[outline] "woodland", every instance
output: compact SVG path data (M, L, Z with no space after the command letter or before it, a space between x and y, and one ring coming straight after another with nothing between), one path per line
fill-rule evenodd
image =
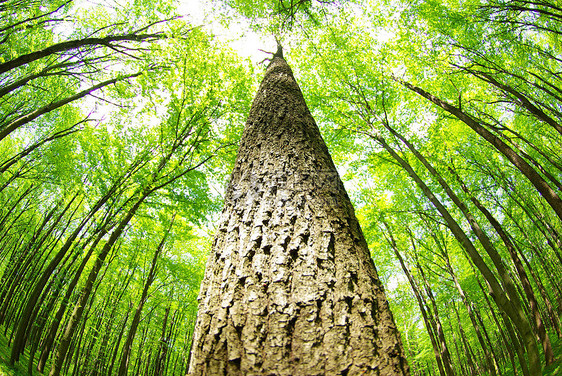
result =
M562 151L562 2L556 0L214 0L208 2L161 0L98 1L83 0L0 0L0 375L186 375L198 305L199 290L244 126L271 54L257 51L260 63L246 53L251 48L274 51L278 39L350 197L390 305L412 375L562 375ZM265 45L234 47L243 35L258 35ZM200 7L205 17L190 10Z

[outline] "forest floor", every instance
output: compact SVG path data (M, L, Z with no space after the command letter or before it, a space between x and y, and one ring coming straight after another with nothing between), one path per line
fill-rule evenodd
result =
M6 337L3 332L0 335L0 376L29 376L27 369L28 362L29 356L28 351L20 358L20 362L14 366L9 366L10 353L11 347L8 346L8 342L9 338ZM32 376L36 376L43 375L38 372L34 371Z
M555 358L555 362L548 367L543 370L543 376L562 376L562 338L558 338L554 335L555 336L550 336L554 352Z
M20 360L20 362L14 366L9 366L10 350L8 346L8 338L2 333L0 333L0 376L30 376L27 372L27 367L29 356L27 350ZM556 360L553 364L543 370L543 376L562 376L562 338L557 338L554 334L551 338L553 348ZM500 376L512 376L513 374L512 370L504 370L507 371ZM33 375L31 376L45 376L34 370Z

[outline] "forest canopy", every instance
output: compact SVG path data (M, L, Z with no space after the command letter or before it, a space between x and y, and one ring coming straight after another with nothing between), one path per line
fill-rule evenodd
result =
M561 353L562 265L562 4L557 1L511 0L240 0L178 1L0 0L0 345L0 373L66 375L186 375L198 302L197 297L227 185L252 100L278 41L325 140L353 204L393 312L413 375L557 375Z

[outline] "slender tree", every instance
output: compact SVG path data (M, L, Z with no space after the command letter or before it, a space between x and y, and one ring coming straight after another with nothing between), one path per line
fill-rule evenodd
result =
M435 324L435 320L431 320L428 312L429 310L428 304L412 274L409 267L406 264L400 252L390 227L383 219L382 223L384 224L387 234L384 235L391 248L399 262L402 269L407 278L417 302L426 328L428 332L435 356L440 375L444 376L449 375L452 371L450 359L443 359L441 349L437 340L437 329Z
M158 259L162 251L169 233L171 230L175 216L174 214L169 227L157 248L154 255L149 272L144 285L140 300L137 306L124 346L119 367L118 375L123 376L127 375L128 368L132 346L141 317L141 314L145 303L148 297L148 291L153 282L156 277Z

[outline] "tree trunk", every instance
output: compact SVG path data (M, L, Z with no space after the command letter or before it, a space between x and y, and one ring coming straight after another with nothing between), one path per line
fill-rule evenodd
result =
M538 191L550 205L557 215L562 221L562 200L558 195L537 172L528 163L503 141L488 130L477 121L467 114L458 108L447 103L420 88L401 80L395 79L407 88L417 93L458 118L466 124L496 148L501 153L518 169L523 173L535 187Z
M75 245L75 241L83 231L94 216L119 189L122 184L128 179L142 162L136 159L128 168L113 184L109 190L100 198L90 210L86 216L69 236L61 247L50 261L48 265L42 272L29 297L26 301L25 306L16 331L16 340L11 352L10 364L14 364L19 358L21 353L23 353L28 333L28 324L35 319L32 315L37 302L43 291L45 286L52 275L69 250Z
M405 375L409 373L400 338L367 246L352 206L340 180L327 148L308 109L290 68L278 51L270 63L251 109L225 199L225 204L201 289L199 311L195 329L189 371L189 375L224 375L261 374L284 375L364 374Z
M167 357L167 353L168 345L170 338L166 335L167 331L167 325L170 309L170 307L166 307L165 311L162 328L162 332L159 340L153 372L154 376L164 376L165 367L165 361ZM173 325L173 318L172 320L172 327Z
M468 364L468 368L470 371L470 375L473 376L479 375L475 364L474 363L475 357L474 357L467 339L466 340L466 335L462 326L458 310L455 303L451 303L457 319L457 323L459 331L460 340L462 344L465 354L466 361ZM450 318L449 321L451 324L451 330L452 328L452 324ZM460 361L460 356L459 359Z
M133 341L135 337L137 329L141 319L141 315L143 308L148 296L148 291L156 276L158 258L162 252L165 242L174 222L175 213L168 229L157 248L153 257L150 269L142 291L141 298L136 309L124 346L117 376L123 376L127 375L130 357Z
M112 374L113 369L118 357L118 352L122 338L125 332L130 312L131 312L132 304L130 304L128 309L125 314L119 333L115 342L113 350L111 359L111 363L107 371L108 374Z
M451 367L450 363L447 368L444 365L444 361L442 358L441 350L437 341L437 329L434 321L430 320L428 313L429 309L428 305L421 293L419 288L409 269L400 253L397 245L389 225L383 220L382 222L386 227L388 235L384 236L391 247L398 260L403 271L407 278L417 302L429 337L432 345L438 369L441 376L447 376Z
M100 231L93 243L90 247L76 271L73 278L67 287L66 292L43 341L41 353L37 365L37 370L42 373L51 352L54 341L64 314L71 299L72 294L79 281L83 271L88 261L99 243L103 238L109 229L107 224L105 224Z
M455 374L452 363L451 355L446 341L443 326L439 315L439 311L431 288L423 270L418 260L418 252L416 247L414 235L410 229L406 227L410 240L413 252L416 259L416 266L418 270L427 296L431 304L431 310L428 305L428 311L433 312L432 319L434 325L436 337L438 339L440 347L441 357L443 361L443 365L448 376L454 376Z
M93 266L83 289L66 326L64 332L57 349L49 375L50 376L59 376L72 338L84 311L85 306L91 293L95 282L109 252L124 230L146 197L146 195L142 195L129 210L112 234L100 252Z
M536 272L527 259L524 253L518 248L519 254L521 258L527 267L533 278L536 284L542 298L545 304L549 319L551 322L552 326L556 331L558 338L562 338L562 333L560 327L560 321L558 316L555 312L550 298L542 282L540 275Z
M511 278L505 267L502 259L486 233L482 229L476 219L472 214L469 209L453 191L441 175L411 143L388 125L389 124L385 124L386 128L394 135L404 142L416 157L428 170L434 176L450 198L461 211L467 220L485 250L490 257L498 272L501 278L507 294L517 312L522 319L526 318L522 311L522 303L516 290L514 281ZM454 170L450 169L459 182L463 190L469 197L476 207L482 212L504 242L509 253L517 269L518 274L525 290L526 295L529 301L541 341L545 355L546 365L550 365L553 360L553 354L551 345L543 325L534 294L527 277L515 250L502 228L489 211L474 197L470 193L464 184Z
M505 342L506 348L510 354L512 361L514 373L517 369L515 366L514 358L514 353L517 355L518 361L521 366L521 369L524 376L528 376L531 374L525 361L525 357L523 349L518 340L510 320L508 319L507 315L500 310L500 314L504 323L505 330L508 334L511 343ZM499 321L496 317L491 303L488 298L488 294L486 290L482 285L479 279L477 278L477 282L480 289L482 293L483 297L491 311L498 330L502 331L501 330L502 327Z
M474 204L484 215L495 230L503 242L510 255L523 288L524 293L528 300L532 316L534 318L538 336L539 336L543 349L546 365L550 365L554 360L554 355L551 343L547 333L539 310L538 303L531 285L515 246L511 241L508 235L498 221L486 207L475 197L471 193L459 176L453 171L463 190Z
M480 324L477 320L473 307L473 303L469 301L457 278L457 277L450 263L448 254L443 254L443 258L446 263L446 267L460 296L462 301L466 308L479 343L484 353L485 358L488 365L488 368L491 375L495 376L499 370L499 368L496 359L491 354L492 349L488 347L484 339L480 330Z
M484 277L488 286L490 294L499 308L512 320L518 331L524 340L525 349L528 355L531 375L538 376L542 375L542 366L540 362L540 356L533 332L530 324L520 306L517 306L511 297L519 299L515 292L510 289L510 285L506 283L508 291L504 291L494 274L459 224L436 196L415 171L409 163L399 156L395 150L380 136L373 135L372 137L380 143L402 167L415 182L425 195L439 212L456 239L467 253L474 264ZM493 258L494 264L499 270L502 265L500 260ZM501 273L502 281L508 282L509 275ZM474 230L478 230L476 222L470 221L471 226ZM479 240L482 240L482 236L479 236ZM493 253L489 255L493 257Z

